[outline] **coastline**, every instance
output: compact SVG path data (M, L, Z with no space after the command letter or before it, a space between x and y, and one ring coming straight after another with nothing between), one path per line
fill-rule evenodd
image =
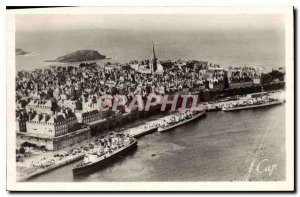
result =
M122 132L126 134L129 134L136 138L139 138L145 135L147 135L158 131L159 124L158 123L171 117L173 115L164 115L166 116L155 118L153 121L153 117L149 117L142 121L143 122L137 123L133 122L133 124L130 124L126 126L128 128L123 128L118 132ZM49 171L50 171L68 164L74 161L80 160L84 157L85 153L83 153L71 158L60 162L45 168L37 170L37 171L30 173L17 179L19 181L25 181L35 176L37 176ZM284 93L281 91L272 91L268 93L275 93L273 94L280 93ZM216 105L224 104L224 102L214 102L215 106ZM76 147L80 147L80 143L79 145L73 145ZM54 155L57 152L53 152ZM221 111L221 109L217 111ZM96 120L95 125L97 122ZM258 108L260 107L259 105ZM108 120L103 120L106 121ZM146 121L149 120L151 121ZM187 123L190 121L186 122ZM59 152L61 151L56 151Z
M81 154L69 159L61 161L61 162L55 164L45 168L36 170L36 171L23 176L18 177L17 180L17 181L22 182L20 181L25 181L35 176L37 176L50 171L63 166L71 163L72 162L79 160L83 158L85 154Z
M254 85L254 84L250 87L243 87L231 89L227 87L225 90L225 83L223 80L223 89L218 89L220 88L215 89L210 87L205 87L205 91L199 91L199 86L193 86L187 90L190 92L197 92L197 94L201 95L203 101L208 101L212 100L217 104L221 103L219 101L226 96L230 97L244 95L250 93L259 92L260 88L257 87L263 87L265 88L263 84L259 85ZM143 123L138 126L132 127L122 132L130 134L134 137L139 137L160 130L158 129L159 125L158 124L162 119L167 120L170 115L166 115L162 118L157 119L149 123ZM34 172L30 173L19 180L26 180L34 176L47 172L74 161L74 160L78 160L82 158L84 154L79 155L71 158L54 164L42 169L39 169ZM92 127L95 126L96 130L103 124L109 124L113 121L111 117L105 117L107 118L100 119L92 122L89 122L86 124ZM268 84L271 90L274 89L280 89L285 86L283 81L283 85L281 84ZM98 67L100 66L92 60L89 61L93 63L84 62L83 67L87 66L88 67L92 65ZM66 66L70 66L72 63L77 65L77 67L81 68L81 65L78 65L78 62L63 62ZM126 121L126 116L136 115L137 114L125 113L121 115ZM211 69L219 69L223 71L223 68L219 68L219 65L212 65ZM209 70L209 68L202 68L202 64L200 70ZM115 125L114 129L118 130L119 125ZM175 92L169 91L170 95ZM106 73L105 66L104 67L104 73ZM138 113L136 118L140 118ZM188 120L182 124L189 122ZM202 88L205 85L201 84ZM54 150L53 154L57 152ZM66 68L61 70L67 70ZM107 73L109 73L113 70L111 70ZM171 128L176 127L172 126ZM173 64L175 65L175 61Z

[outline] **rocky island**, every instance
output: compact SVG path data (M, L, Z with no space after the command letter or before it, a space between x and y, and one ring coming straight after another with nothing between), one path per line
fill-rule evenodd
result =
M15 52L17 56L18 55L25 55L30 54L30 52L24 51L24 50L20 48L16 48Z
M54 60L46 60L46 62L71 62L88 61L95 60L106 59L106 56L99 53L98 51L94 50L80 50L73 52L59 57Z

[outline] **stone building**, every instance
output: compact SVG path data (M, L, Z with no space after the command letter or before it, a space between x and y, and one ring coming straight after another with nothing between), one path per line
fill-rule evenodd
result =
M59 107L63 108L67 108L71 110L73 112L75 112L76 108L76 102L78 101L74 100L59 100L57 103Z
M210 80L212 79L217 80L221 78L224 78L225 72L226 71L222 68L210 68L206 70L204 74L204 80Z
M45 146L49 150L57 150L73 145L82 141L90 139L91 135L90 128L83 124L79 124L75 115L70 109L61 109L61 111L54 114L43 113L39 113L35 115L29 117L29 119L26 123L27 133L19 136L20 142L24 142L26 141L35 144L39 146Z
M223 80L217 81L219 80L214 81L216 80L210 80L209 83L209 88L210 90L219 91L224 90L225 86L225 81Z
M39 137L48 137L52 138L57 136L62 135L67 133L67 122L63 115L61 114L50 115L46 113L39 113L33 117L30 117L30 118L26 124L28 134L31 135Z
M26 111L22 110L21 112L17 112L16 123L16 132L26 132L26 122L28 121L29 117L28 113Z
M229 83L229 88L231 89L235 89L248 87L252 87L254 85L253 81L244 81L239 82L233 82Z
M52 101L50 100L43 100L37 99L33 99L27 104L26 108L28 112L31 109L37 112L38 113L46 113L51 114L52 112Z

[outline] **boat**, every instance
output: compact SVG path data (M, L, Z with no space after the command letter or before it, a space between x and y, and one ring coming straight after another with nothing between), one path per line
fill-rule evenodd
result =
M129 133L135 137L136 138L140 137L153 132L157 131L157 126L154 126L146 125L144 126L135 128L131 129L130 129Z
M127 135L126 137L115 137L110 135L109 137L101 139L104 145L100 145L97 151L98 152L92 152L88 153L85 155L83 160L76 164L72 170L73 172L73 176L85 175L98 170L106 166L119 158L127 153L136 149L137 147L137 141L136 139L132 137ZM112 144L117 144L115 145Z
M209 112L213 111L217 111L221 110L217 105L211 104L207 104L206 106L205 104L206 111Z
M173 116L175 120L172 121L168 123L164 124L160 124L159 128L158 126L158 131L163 132L173 128L177 127L193 120L202 116L207 112L205 111L207 110L203 109L199 111L194 111L190 113L183 113L178 115L172 115L172 118ZM181 116L182 115L185 117L181 118Z
M276 100L274 101L273 101L257 104L244 105L238 106L232 106L224 107L223 106L222 111L232 111L246 109L255 108L269 106L274 105L281 104L285 101L281 100Z

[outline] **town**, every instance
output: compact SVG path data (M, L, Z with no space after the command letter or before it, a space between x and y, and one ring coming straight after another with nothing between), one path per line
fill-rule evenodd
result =
M141 118L149 117L155 114L165 114L173 108L168 101L165 110L161 110L162 102L149 106L151 112L139 110L139 106L130 104L138 94L144 101L152 95L164 96L168 94L171 101L176 94L182 100L176 103L176 109L180 108L184 95L197 96L197 104L205 102L211 102L238 95L244 95L258 92L284 89L285 82L284 77L285 72L283 68L273 69L272 70L261 67L240 66L224 68L218 65L204 61L192 60L157 60L153 45L153 57L149 60L139 61L135 60L125 64L107 62L101 65L91 62L81 63L77 66L57 66L31 71L18 71L16 78L16 105L17 161L22 161L22 157L28 157L27 153L33 150L44 152L58 151L81 143L89 140L94 136L100 135L105 131L110 131ZM114 105L114 99L107 99L99 104L107 110L100 110L98 101L105 97L114 98L121 95L124 99L122 105ZM187 100L189 106L191 100Z

